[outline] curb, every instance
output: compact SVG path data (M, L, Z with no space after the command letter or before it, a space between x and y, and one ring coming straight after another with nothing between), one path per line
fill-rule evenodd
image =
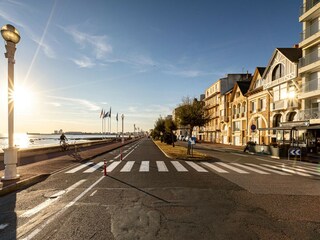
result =
M20 190L28 187L45 180L46 179L51 175L49 174L40 174L21 181L16 182L1 189L0 193L0 197L4 196L5 195L14 191Z
M155 143L153 139L152 140L153 142L165 156L170 159L176 159L172 157L167 154Z

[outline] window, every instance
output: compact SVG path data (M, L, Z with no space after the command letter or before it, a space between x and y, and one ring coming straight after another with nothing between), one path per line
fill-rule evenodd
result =
M280 84L280 99L282 100L287 98L287 85L286 84L282 84L281 86Z
M252 101L251 104L251 112L255 112L256 110L256 105L254 101Z
M273 81L284 76L284 66L283 64L279 64L275 66L272 73L272 81Z
M259 102L260 110L265 110L266 108L266 99L265 98L261 98L260 100L259 98Z
M234 125L233 124L234 131L240 131L240 121L237 121L233 123Z

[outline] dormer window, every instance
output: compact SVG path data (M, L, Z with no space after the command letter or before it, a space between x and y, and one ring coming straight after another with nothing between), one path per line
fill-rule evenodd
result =
M284 76L284 66L283 64L279 64L275 66L272 73L272 81L273 81L280 78Z

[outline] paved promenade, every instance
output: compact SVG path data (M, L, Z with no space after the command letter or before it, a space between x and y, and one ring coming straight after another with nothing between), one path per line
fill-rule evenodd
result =
M86 161L110 151L111 151L122 146L121 142L117 142L113 143L106 143L106 144L87 147L82 149L76 153L71 150L65 152L51 153L45 154L46 158L38 161L39 155L32 157L25 158L20 160L23 164L18 164L17 171L20 176L20 178L16 180L4 181L2 180L0 184L0 196L4 195L17 190L22 189L45 179L52 174L60 170L83 161ZM0 177L4 176L4 171L2 167L0 171ZM125 144L138 140L134 139L125 142Z

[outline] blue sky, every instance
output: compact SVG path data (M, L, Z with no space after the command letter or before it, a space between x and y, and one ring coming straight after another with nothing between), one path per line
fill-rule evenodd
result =
M8 23L13 25L20 31L21 42L17 45L15 71L15 84L22 92L16 101L15 118L15 132L36 132L49 133L55 130L99 132L101 128L100 112L102 108L108 111L112 106L112 130L116 131L115 113L125 114L125 131L133 131L133 124L144 130L150 130L159 116L167 116L178 105L184 96L197 97L208 87L218 79L228 73L253 72L256 66L266 66L273 52L276 47L291 47L298 42L302 28L298 20L300 6L303 0L275 0L263 1L241 0L219 1L201 0L197 1L185 0L50 0L1 0L0 5L0 22L3 26ZM4 134L7 130L7 61L3 56L0 60L0 132ZM0 47L0 53L5 51L4 43Z

